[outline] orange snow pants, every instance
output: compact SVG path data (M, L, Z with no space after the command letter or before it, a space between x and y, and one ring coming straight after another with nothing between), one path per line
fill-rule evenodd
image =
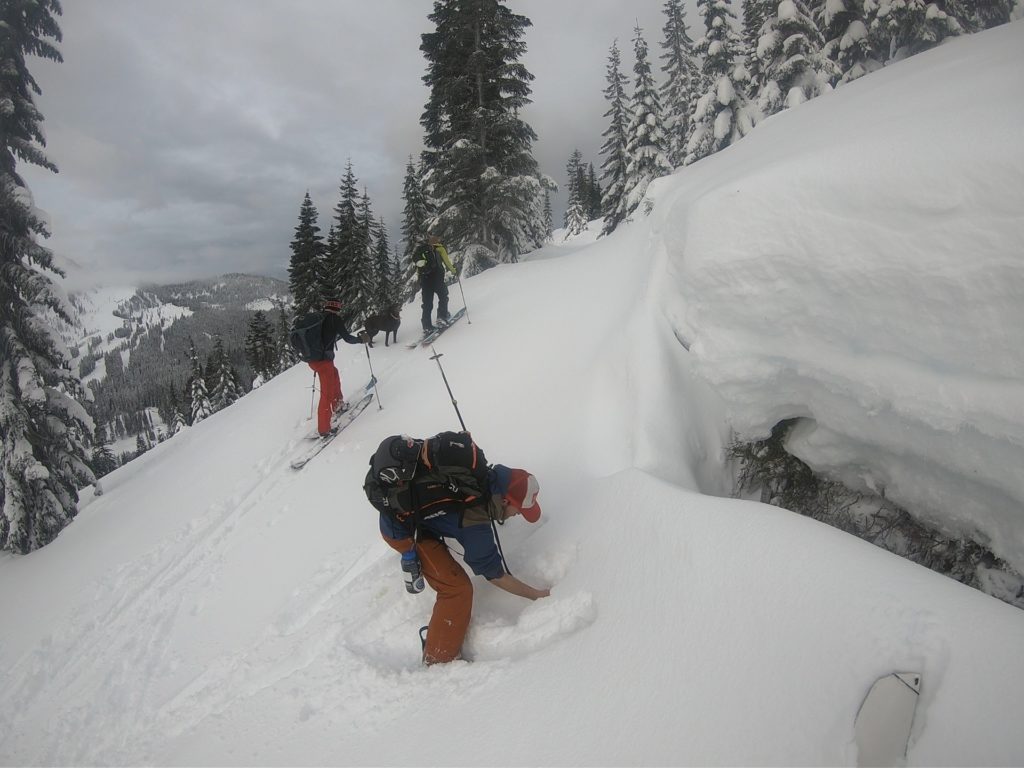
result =
M470 579L465 571L454 559L443 542L432 539L423 539L416 546L425 579L437 594L427 633L423 659L426 664L450 662L459 657L471 617L473 589ZM401 553L409 550L411 539L396 540L385 536L385 540L392 548Z
M330 431L332 415L342 401L342 396L340 375L332 360L318 360L307 363L316 374L320 382L320 395L317 412L318 422L318 432L322 435Z

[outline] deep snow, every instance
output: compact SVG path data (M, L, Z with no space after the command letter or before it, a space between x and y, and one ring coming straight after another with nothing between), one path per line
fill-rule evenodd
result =
M733 435L760 436L781 417L810 416L816 423L793 446L811 462L923 505L940 524L983 531L998 554L1022 564L1020 461L1024 440L1019 336L1024 288L1024 148L1017 137L1024 113L1024 25L1017 23L942 46L772 119L734 147L651 185L652 214L599 241L587 234L464 281L471 314L436 343L462 415L491 460L529 469L539 477L544 515L536 526L514 519L501 533L512 572L535 585L552 585L552 597L530 604L476 580L474 619L466 650L475 662L422 669L416 631L430 613L431 595L406 595L396 556L381 540L361 487L367 459L382 437L402 432L423 436L458 425L436 364L425 350L377 344L371 352L381 399L299 474L286 464L309 430L310 371L300 365L104 479L103 490L53 544L26 557L0 556L0 760L7 764L854 765L853 716L874 678L893 670L918 669L925 679L908 755L909 765L1010 765L1023 763L1024 612L816 522L776 508L730 498L724 447ZM338 360L347 394L370 377L364 349L342 344ZM403 312L402 343L416 332L418 307Z

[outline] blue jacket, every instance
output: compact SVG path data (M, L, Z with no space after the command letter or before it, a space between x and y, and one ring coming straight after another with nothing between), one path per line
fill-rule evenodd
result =
M500 578L505 572L490 526L485 524L461 525L462 514L458 511L450 511L433 515L421 522L421 534L438 539L453 539L459 542L463 551L463 559L475 574L490 579ZM379 524L381 534L389 538L399 540L411 538L411 531L403 524L398 522L388 515L380 513Z

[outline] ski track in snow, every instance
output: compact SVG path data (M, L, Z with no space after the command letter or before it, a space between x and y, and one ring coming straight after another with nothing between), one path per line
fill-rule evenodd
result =
M220 570L210 561L220 561L236 526L261 502L270 488L287 482L287 460L297 441L292 438L277 454L264 458L252 467L249 481L241 481L227 500L213 503L164 544L117 569L109 579L98 584L93 603L109 604L95 619L92 605L65 624L69 630L61 635L52 635L10 670L3 721L9 724L8 734L16 734L18 722L30 722L30 704L42 690L59 680L67 701L81 701L81 705L65 708L60 718L50 720L50 731L40 740L49 745L38 757L44 763L103 762L122 759L127 736L149 733L162 718L164 708L155 704L157 685L177 667L170 641L179 616L199 614L203 605L192 601L212 584L206 575ZM87 749L65 754L61 749L81 742L74 735L85 732L93 733ZM87 686L97 670L106 670L104 684L97 690ZM110 637L121 638L114 646L108 643ZM117 728L106 727L115 719ZM168 722L159 726L169 730Z
M9 671L5 709L0 714L9 727L0 742L25 743L18 725L45 721L32 707L44 689L59 684L67 700L81 703L63 709L37 737L35 760L49 764L148 762L157 746L183 738L252 699L269 696L292 711L296 723L320 716L352 726L376 727L395 720L417 696L409 696L408 685L432 687L441 673L452 697L473 693L492 675L508 674L510 660L521 658L591 625L597 617L596 600L586 592L525 604L494 593L482 580L475 580L476 605L465 653L476 663L426 669L421 666L417 629L428 621L434 593L411 599L395 576L390 551L375 548L343 552L324 563L262 634L213 658L192 680L184 679L173 643L178 624L204 611L202 598L216 582L237 526L272 493L279 494L298 477L288 466L290 457L305 440L297 433L276 453L256 462L229 498L214 503L159 546L117 569L97 586L93 602L107 606L97 613L91 606L66 623L67 632L50 636ZM575 552L536 555L527 565L531 577L556 584L575 562Z

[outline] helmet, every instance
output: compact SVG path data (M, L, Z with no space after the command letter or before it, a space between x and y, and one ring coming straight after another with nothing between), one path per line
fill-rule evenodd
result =
M382 441L370 462L373 473L381 482L387 485L395 485L410 481L415 473L423 441L414 439L407 435L390 436Z

